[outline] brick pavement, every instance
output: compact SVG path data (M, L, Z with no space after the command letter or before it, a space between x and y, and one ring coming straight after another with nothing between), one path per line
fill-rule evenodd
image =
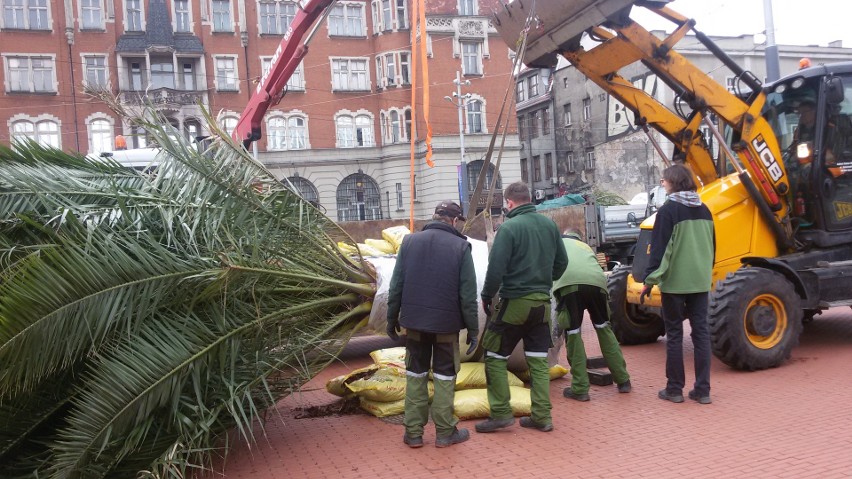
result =
M585 478L666 477L852 477L852 383L847 376L852 363L852 309L835 308L808 324L792 359L779 368L751 373L732 370L714 358L711 375L713 405L700 405L692 401L674 404L657 399L656 392L664 386L664 338L654 344L623 348L634 388L631 394L618 394L614 386L591 386L591 402L581 403L563 398L560 391L570 383L567 378L551 382L555 431L543 433L514 426L494 434L473 433L474 420L459 423L471 430L471 441L445 449L434 448L434 427L427 426L424 448L412 450L402 444L403 427L366 415L356 415L295 419L292 408L332 403L337 399L323 390L328 379L369 363L368 351L392 345L386 337L355 338L341 358L304 387L302 391L282 401L277 408L282 420L272 419L266 426L266 437L253 447L237 446L219 473L228 478L416 478L479 477L498 478L579 476ZM599 352L589 321L584 323L586 346L590 356ZM692 381L691 346L687 337L685 348L688 385Z

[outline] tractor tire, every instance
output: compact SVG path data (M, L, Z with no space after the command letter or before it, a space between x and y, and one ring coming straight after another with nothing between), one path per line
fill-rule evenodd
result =
M801 301L793 285L781 274L764 268L747 267L728 274L711 295L708 321L711 333L712 351L724 363L736 369L753 371L777 367L790 357L792 349L798 344L800 335L803 329Z
M636 305L628 304L626 300L627 278L631 269L629 265L619 265L613 270L608 279L607 285L609 296L611 314L610 319L613 332L621 345L632 345L652 343L665 333L664 323L659 315L643 311Z

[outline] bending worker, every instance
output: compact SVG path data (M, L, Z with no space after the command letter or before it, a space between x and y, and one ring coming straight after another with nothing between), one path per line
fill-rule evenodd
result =
M552 220L537 213L531 201L528 185L517 181L506 188L504 194L509 212L506 219L497 232L489 257L485 281L480 294L483 308L488 318L481 344L486 352L485 360L490 418L475 425L478 433L492 432L514 424L507 374L507 361L518 342L523 338L525 356L531 379L531 417L523 417L520 422L521 426L545 432L553 430L549 392L550 384L547 356L552 344L550 321L550 294L553 280L561 276L567 265L567 259L558 228ZM491 300L499 290L500 300L491 318Z
M599 264L593 250L582 240L576 231L568 229L563 237L563 241L569 261L567 268L561 277L555 281L553 289L557 304L557 320L560 327L566 330L565 336L567 355L572 377L571 386L564 389L562 396L579 401L589 401L589 378L586 364L587 358L581 334L581 327L584 311L588 311L596 332L602 353L620 393L627 393L631 391L630 378L622 352L610 325L610 314L606 276Z

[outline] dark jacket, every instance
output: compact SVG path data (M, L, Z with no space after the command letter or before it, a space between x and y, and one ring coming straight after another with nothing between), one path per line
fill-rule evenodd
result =
M464 328L473 333L478 332L476 278L470 243L450 225L439 221L427 223L422 231L405 237L398 253L388 293L388 321L399 318L399 325L405 328L430 333L455 333Z
M508 215L508 219L500 226L489 254L489 262L484 285L481 294L482 299L489 300L499 291L500 298L520 298L536 292L550 295L553 281L561 276L568 264L568 260L559 231L555 223L549 218L536 212L534 204L526 204L514 208Z
M680 192L686 199L679 202L674 195L670 195L669 200L658 210L654 224L650 249L650 259L644 283L648 285L658 284L661 292L666 293L685 294L711 291L715 246L714 227L711 213L694 192Z

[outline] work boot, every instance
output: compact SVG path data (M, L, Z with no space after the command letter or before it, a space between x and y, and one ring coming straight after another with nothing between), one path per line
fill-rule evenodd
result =
M623 383L617 385L618 391L620 393L630 393L632 389L632 386L630 380L628 380Z
M544 424L540 424L534 421L533 421L531 417L522 417L520 420L520 427L531 428L536 429L543 432L550 432L554 429L552 423Z
M695 390L689 390L688 395L689 399L696 401L700 404L711 404L712 402L711 398L710 398L709 394L705 396L699 396Z
M478 433L488 433L511 426L515 421L514 417L509 417L511 418L499 419L490 418L475 425L475 428Z
M567 398L582 402L586 402L590 400L590 397L588 393L574 393L571 389L571 387L564 388L563 395L566 399Z
M468 440L470 436L468 430L464 428L460 429L456 428L451 435L442 437L440 436L436 438L435 446L439 448L448 447L452 445L464 442Z
M670 393L665 389L663 389L658 392L658 396L660 399L670 401L674 403L680 403L684 402L684 397L680 394L676 394Z
M423 441L422 436L409 436L406 432L403 437L403 442L411 448L419 448L423 446Z

